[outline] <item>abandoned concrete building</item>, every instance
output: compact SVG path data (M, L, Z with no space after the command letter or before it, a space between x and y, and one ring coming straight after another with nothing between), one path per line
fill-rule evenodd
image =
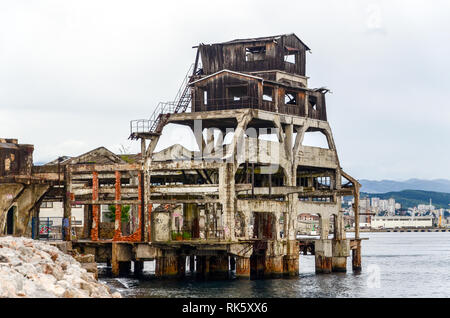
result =
M235 40L222 43L198 45L195 60L174 101L159 104L150 119L130 121L130 139L141 141L141 156L132 160L105 153L101 161L99 151L80 156L75 160L58 161L37 168L28 159L26 167L15 166L14 178L0 168L2 204L0 211L0 230L6 234L27 235L22 228L11 230L8 212L23 195L27 186L33 199L20 215L31 216L42 201L61 200L64 204L64 239L82 252L94 254L97 261L110 263L115 276L130 270L132 260L136 272L142 271L144 261L156 261L155 274L160 277L183 276L188 268L201 277L227 277L231 270L240 278L264 278L299 275L299 251L314 253L317 273L347 270L347 258L352 251L353 270L361 269L361 240L359 236L359 222L355 222L355 239L347 239L341 209L341 196L350 195L355 197L354 213L358 220L359 183L342 170L326 112L326 89L309 89L305 70L307 46L294 33L276 36ZM182 125L191 128L198 150L191 151L178 144L157 152L154 152L166 125ZM300 239L296 238L298 217L302 213L319 215L318 239ZM115 206L114 235L106 237L100 229L100 205ZM74 205L84 205L83 234L75 240L71 231L71 210ZM307 146L303 143L305 135L312 132L325 135L328 148ZM127 205L137 221L125 234L122 224L122 212ZM20 152L21 146L7 141L1 150L3 155L5 148ZM30 154L30 146L23 145L23 154ZM334 232L329 235L331 224Z

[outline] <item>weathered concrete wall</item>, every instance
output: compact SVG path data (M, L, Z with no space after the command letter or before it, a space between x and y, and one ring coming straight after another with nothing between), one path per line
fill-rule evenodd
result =
M35 206L36 204L46 192L49 188L49 185L34 184L30 184L32 185L27 185L19 197L15 200L15 204L17 204L17 223L15 224L15 228L14 235L19 236L26 235L27 228L31 220L31 211Z
M158 242L165 242L170 240L171 238L171 217L169 213L167 212L153 212L153 230L154 240Z
M7 213L9 209L13 204L16 197L23 189L24 185L17 183L11 184L7 183L5 184L0 184L0 234L3 234L5 229L6 223L6 219Z

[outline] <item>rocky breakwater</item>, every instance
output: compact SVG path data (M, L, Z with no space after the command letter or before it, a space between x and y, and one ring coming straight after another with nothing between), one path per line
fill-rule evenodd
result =
M0 237L0 297L13 297L52 298L56 297L69 298L102 298L121 297L120 293L111 293L109 287L97 281L94 274L86 271L77 260L71 256L64 253L57 248L46 243L25 238L9 237Z

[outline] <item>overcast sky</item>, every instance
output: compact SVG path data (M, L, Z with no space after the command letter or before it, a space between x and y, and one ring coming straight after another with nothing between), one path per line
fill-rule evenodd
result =
M128 141L130 120L149 117L158 102L173 99L196 53L192 46L202 43L211 43L250 37L295 33L311 48L313 54L307 54L307 73L310 87L328 87L333 93L327 95L327 110L342 168L358 179L450 178L450 109L448 105L450 76L450 3L446 1L231 1L95 1L48 1L0 0L0 137L19 138L19 143L35 144L34 162L47 162L61 155L78 155L102 145L117 153L122 145L132 152L139 152L139 141ZM161 144L178 143L186 137L178 129L171 136L166 130Z

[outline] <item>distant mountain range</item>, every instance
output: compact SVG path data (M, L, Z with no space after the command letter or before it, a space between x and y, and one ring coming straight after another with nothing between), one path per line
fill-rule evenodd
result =
M435 192L431 191L411 190L405 190L397 192L377 193L367 193L361 192L361 198L367 197L371 198L373 197L377 197L381 199L386 200L390 198L394 198L396 202L401 204L402 208L411 208L420 204L429 204L431 198L432 202L432 205L438 208L443 208L448 209L450 202L450 193Z
M371 180L362 179L358 181L362 184L361 192L370 193L381 193L396 192L406 190L417 190L450 193L450 180L444 179L427 180L419 179L411 179L404 181L383 180L379 181L375 181Z

